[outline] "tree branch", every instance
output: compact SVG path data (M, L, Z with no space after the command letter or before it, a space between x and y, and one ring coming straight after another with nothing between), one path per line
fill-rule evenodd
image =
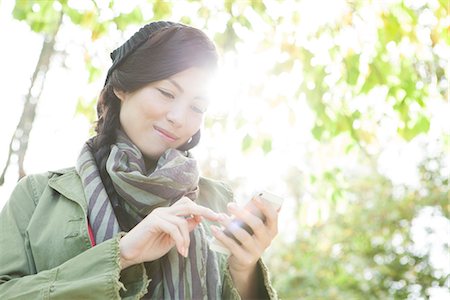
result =
M36 113L36 108L38 104L44 85L45 78L49 68L50 60L54 52L55 38L62 22L62 12L60 18L52 33L45 35L39 58L33 74L27 96L26 97L21 117L12 137L10 142L8 155L5 166L0 177L0 185L4 184L6 171L10 165L12 155L17 155L18 159L19 175L19 179L26 175L23 164L28 146L29 137L31 132Z

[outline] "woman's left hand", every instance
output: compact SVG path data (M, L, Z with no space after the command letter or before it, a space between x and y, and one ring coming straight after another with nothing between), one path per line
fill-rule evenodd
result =
M251 201L261 212L265 217L264 221L259 218L244 208L238 206L234 203L228 203L228 211L236 218L247 224L252 229L253 234L248 233L247 231L239 227L228 228L231 232L240 243L240 244L228 236L220 229L215 226L211 226L214 237L230 250L231 254L228 261L231 272L237 274L249 274L254 271L258 260L277 234L278 230L278 211L271 206L268 202L263 200L256 195ZM230 218L223 218L222 224L225 228L231 220Z

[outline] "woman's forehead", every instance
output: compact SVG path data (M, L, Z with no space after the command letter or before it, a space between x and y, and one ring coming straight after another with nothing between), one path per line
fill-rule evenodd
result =
M181 93L196 92L206 92L209 88L210 83L212 75L211 72L204 69L198 68L190 68L175 74L165 79L161 80L162 83L166 84L171 86Z

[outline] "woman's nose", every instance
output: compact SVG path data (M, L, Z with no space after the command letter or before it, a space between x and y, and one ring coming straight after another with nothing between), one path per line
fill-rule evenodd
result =
M186 110L184 106L183 105L175 104L177 105L173 105L166 115L168 121L174 125L176 127L181 127L184 123L186 116Z

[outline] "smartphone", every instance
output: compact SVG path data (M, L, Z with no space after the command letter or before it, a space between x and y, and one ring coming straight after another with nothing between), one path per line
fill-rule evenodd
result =
M240 245L241 243L236 239L232 233L234 228L239 227L245 230L250 234L254 234L252 230L247 224L242 221L238 219L233 219L227 226L223 231L224 233L235 241ZM259 197L264 200L271 204L277 211L281 206L284 199L272 193L267 191L262 191L255 195ZM210 241L210 249L214 251L229 255L230 253L228 249L220 242L214 238ZM244 207L249 210L249 211L264 221L265 217L257 207L250 201Z

